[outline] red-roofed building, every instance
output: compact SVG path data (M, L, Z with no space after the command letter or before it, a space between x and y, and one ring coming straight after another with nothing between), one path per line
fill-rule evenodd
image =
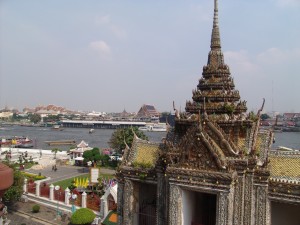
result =
M292 121L299 118L300 120L300 113L284 113L283 115L283 119L286 120L292 120Z
M136 117L139 118L151 118L156 117L158 118L160 114L153 105L145 104L140 108L140 109L137 114Z

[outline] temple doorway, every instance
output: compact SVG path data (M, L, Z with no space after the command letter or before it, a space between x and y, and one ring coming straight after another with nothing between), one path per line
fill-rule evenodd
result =
M300 205L298 204L291 204L279 202L271 202L271 224L274 225L299 225L300 217Z
M136 208L136 214L134 224L139 225L151 225L156 224L156 214L157 216L156 200L157 186L153 184L146 184L140 183L139 186L139 192L137 196L138 196Z
M216 223L216 214L217 196L213 194L197 192L195 191L183 190L182 195L182 205L183 225L215 225Z

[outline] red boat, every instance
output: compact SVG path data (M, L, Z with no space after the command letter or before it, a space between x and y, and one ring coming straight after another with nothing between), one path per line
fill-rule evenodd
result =
M15 137L1 138L0 142L0 146L3 147L18 147L20 145L28 145L33 143L33 141L27 137L22 137L24 136L20 137L16 136Z

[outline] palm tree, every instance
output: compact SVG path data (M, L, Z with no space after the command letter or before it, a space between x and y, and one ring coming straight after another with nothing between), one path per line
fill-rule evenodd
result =
M51 150L54 154L54 159L56 159L56 155L58 151L59 152L63 151L57 148L55 148Z

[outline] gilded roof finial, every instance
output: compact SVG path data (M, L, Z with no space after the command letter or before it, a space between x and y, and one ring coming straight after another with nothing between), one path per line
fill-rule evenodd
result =
M221 49L221 45L219 29L218 12L218 0L214 0L214 15L213 26L211 38L211 49L214 50L214 49L219 50Z

